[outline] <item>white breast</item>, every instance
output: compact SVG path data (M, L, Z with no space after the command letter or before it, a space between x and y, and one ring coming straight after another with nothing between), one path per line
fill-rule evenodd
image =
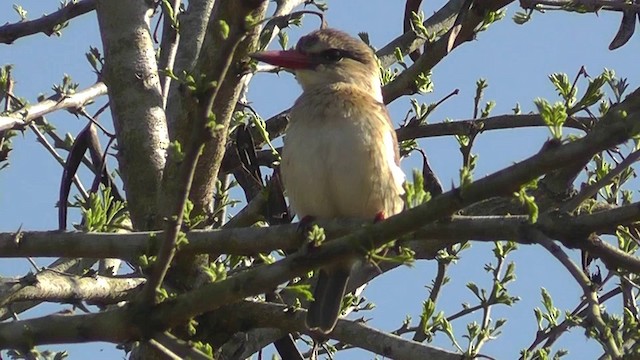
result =
M306 99L304 94L291 112L291 122L286 134L281 167L283 180L291 206L300 218L307 216L322 218L332 218L341 217L371 219L381 212L388 216L401 212L403 205L402 201L404 174L395 161L396 152L395 141L385 114L376 113L375 109L381 106L369 96L364 97L375 103L376 107L356 106L359 102L350 102L354 95L337 92L324 95L319 107L315 98Z

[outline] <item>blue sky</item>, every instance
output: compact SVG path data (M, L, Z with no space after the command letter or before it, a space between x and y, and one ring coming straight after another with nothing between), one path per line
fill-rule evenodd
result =
M533 99L540 96L554 102L557 96L546 76L554 72L566 72L572 80L582 65L593 77L606 68L614 69L619 76L629 78L631 90L640 84L636 58L640 51L640 39L636 36L623 48L611 52L607 48L617 29L621 15L617 13L583 14L554 13L536 14L526 25L516 25L510 18L519 7L512 3L505 19L493 25L476 40L457 49L433 69L434 93L416 97L420 102L435 102L457 88L461 93L440 106L430 118L431 122L468 119L472 116L476 79L485 77L489 84L484 101L493 100L498 103L492 114L510 113L517 102L525 113L534 110ZM51 86L60 82L66 72L84 89L96 80L84 56L90 46L101 47L95 14L88 14L72 21L61 37L48 38L41 34L17 40L14 45L0 45L0 65L13 64L17 94L34 103L39 94L52 95ZM10 167L0 172L0 231L16 231L20 225L27 230L48 230L57 228L57 210L55 206L62 169L35 140L34 134L27 132L15 138ZM559 309L570 310L577 304L579 288L563 267L540 247L524 246L510 259L517 263L517 281L510 286L512 294L523 299L511 308L496 306L492 318L505 317L509 319L500 338L487 344L482 352L500 359L516 358L520 349L528 347L535 335L535 322L532 309L540 304L540 287L547 287ZM376 303L376 309L365 317L372 317L371 325L386 330L398 329L406 314L417 318L435 271L434 262L421 262L412 267L396 270L374 281L364 295ZM355 34L362 31L369 32L372 45L379 47L401 34L404 3L379 0L348 1L328 1L327 20L330 26ZM546 129L486 132L478 137L474 150L479 157L475 177L479 178L535 153L549 135ZM462 254L462 260L450 268L451 280L437 308L448 314L459 311L463 302L473 303L473 295L464 286L472 280L480 286L490 286L490 276L481 270L484 264L493 260L490 245L474 243L472 249ZM254 79L248 96L254 108L266 118L291 105L300 92L292 76L283 72L280 76L259 73ZM457 181L461 158L456 141L452 138L430 138L420 142L429 156L432 167L447 190ZM585 341L582 330L576 329L559 341L559 347L570 349L568 359L593 358L601 353L599 347ZM57 349L69 349L72 359L85 359L90 353L94 360L120 358L124 355L109 344L89 344L80 346L62 346ZM70 114L61 113L47 117L62 133L68 132L75 136L85 123ZM53 11L58 3L24 0L19 3L28 11L30 19ZM4 260L0 261L0 275L7 276L23 275L29 268L25 260ZM392 103L389 108L395 123L400 124L408 109L408 97ZM289 31L290 43L317 26L317 20L309 18L303 28ZM0 5L0 23L15 22L18 18L8 3ZM335 357L339 359L372 359L374 354L349 351ZM417 156L402 161L406 174L419 165ZM454 330L462 334L468 321L479 317L467 317L453 323ZM428 1L422 9L428 16L444 3ZM439 335L437 345L450 348L450 341ZM92 113L107 100L103 98L90 108ZM24 316L43 315L47 310L36 310ZM37 259L40 266L49 263L50 259ZM110 128L108 116L101 119ZM76 213L70 221L80 221Z

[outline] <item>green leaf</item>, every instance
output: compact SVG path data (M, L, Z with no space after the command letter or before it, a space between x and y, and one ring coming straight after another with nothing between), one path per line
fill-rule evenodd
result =
M23 21L27 20L27 12L22 6L15 4L13 6L14 11L18 14L22 22Z
M430 319L433 314L435 310L436 306L434 302L430 299L428 299L423 302L423 310L421 316L421 318L426 319Z
M520 188L520 190L513 194L516 198L522 205L526 206L529 217L529 222L533 224L537 222L539 214L539 209L535 200L535 197L527 192L527 190L532 190L538 185L534 183L534 184L529 183Z
M219 20L218 23L218 25L221 37L225 40L228 39L229 34L230 32L230 28L227 22L223 20Z
M572 106L576 99L577 87L572 86L566 73L554 73L548 76L550 80L556 89L558 93L569 106Z
M313 292L311 290L311 285L307 284L303 284L305 285L289 285L285 287L286 290L292 292L297 295L298 298L301 298L307 300L305 301L310 301L314 300L313 296Z
M477 31L480 32L484 31L488 29L490 25L502 19L506 16L506 10L504 9L500 9L496 11L490 11L486 12L484 18L482 22L479 26Z
M434 87L431 78L431 73L430 71L426 73L419 73L415 81L416 88L418 93L423 94L429 93L432 92Z
M481 295L480 291L478 287L475 283L470 282L466 284L466 287L471 290L474 295L481 301L482 301L486 300Z
M307 233L307 239L306 237L307 242L314 244L314 246L320 246L326 239L326 237L324 229L316 224L315 223Z
M542 119L552 134L555 139L562 139L562 131L563 125L567 118L567 112L566 105L560 101L552 105L546 100L541 98L536 98L534 102Z
M278 32L278 40L279 44L283 50L286 50L288 46L288 39L289 41L288 35L286 32L281 30L282 31Z
M211 262L208 266L202 268L207 276L210 278L211 282L221 281L227 278L227 268L223 262L219 261Z
M425 17L424 13L421 11L419 12L412 12L411 17L411 27L414 32L419 36L429 40L430 41L434 39L434 34L430 34L425 26L424 27Z

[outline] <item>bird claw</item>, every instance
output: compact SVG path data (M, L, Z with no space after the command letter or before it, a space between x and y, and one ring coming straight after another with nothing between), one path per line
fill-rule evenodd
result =
M377 213L374 218L374 224L382 221L386 219L386 217L384 211L381 211Z

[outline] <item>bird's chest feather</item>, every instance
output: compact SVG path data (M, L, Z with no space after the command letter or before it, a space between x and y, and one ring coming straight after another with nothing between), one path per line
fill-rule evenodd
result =
M293 118L286 134L282 160L282 175L291 205L299 216L313 216L321 218L349 217L354 218L372 218L382 211L388 214L397 212L394 207L399 197L399 192L390 173L389 165L394 163L394 151L393 144L383 139L390 130L385 118L370 117L364 116L357 111L340 111L327 105L327 107L316 107L316 111L305 112L295 108L291 116L305 118Z

